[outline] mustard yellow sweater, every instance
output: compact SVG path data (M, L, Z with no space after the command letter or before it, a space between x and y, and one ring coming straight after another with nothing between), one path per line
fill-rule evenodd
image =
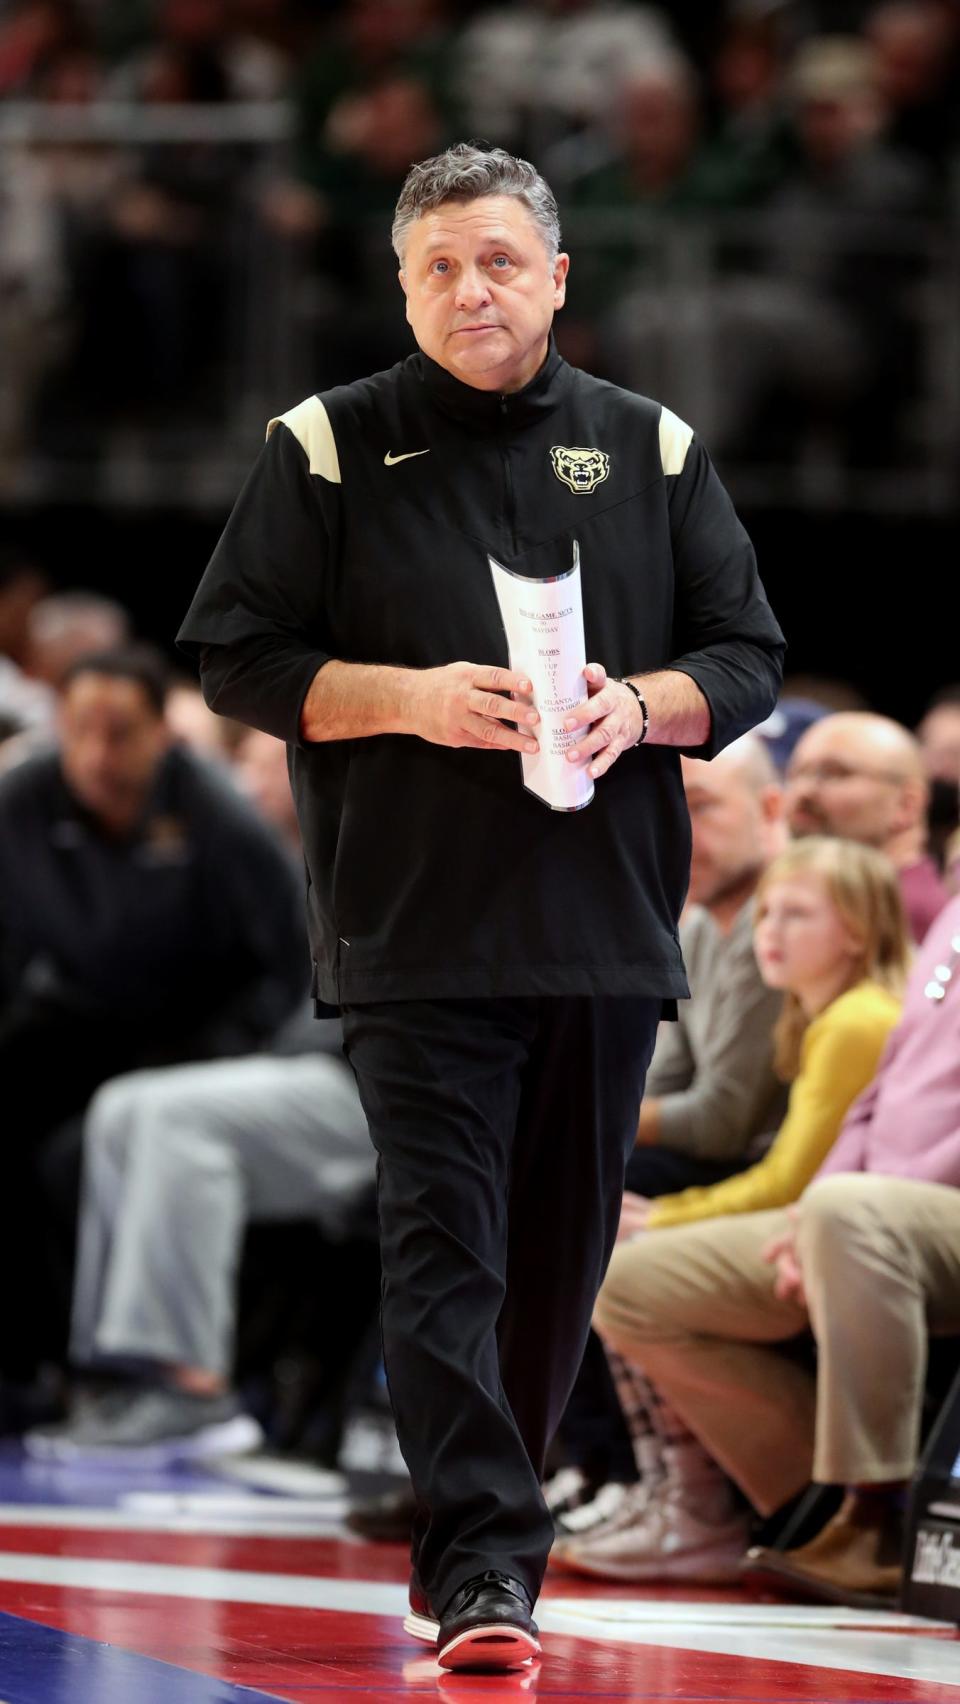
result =
M772 1144L763 1159L745 1171L709 1187L694 1187L653 1201L649 1221L651 1227L666 1227L720 1215L758 1211L785 1206L797 1200L833 1145L849 1107L874 1076L886 1039L900 1017L900 1001L873 982L863 982L836 999L812 1020L802 1038L798 1072L791 1086L786 1115Z

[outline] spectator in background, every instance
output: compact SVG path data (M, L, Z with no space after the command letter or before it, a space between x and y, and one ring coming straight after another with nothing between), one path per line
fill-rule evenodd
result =
M906 922L894 873L887 859L872 849L821 837L788 847L764 872L756 896L755 943L764 980L787 995L777 1029L777 1067L791 1086L787 1115L767 1155L750 1170L717 1185L646 1203L624 1195L620 1242L598 1300L595 1319L600 1335L624 1360L623 1398L638 1448L659 1456L659 1470L647 1472L619 1519L597 1533L562 1541L558 1556L564 1564L603 1578L721 1580L735 1577L747 1536L747 1518L734 1504L726 1478L696 1438L700 1408L689 1387L678 1404L675 1394L689 1376L698 1392L697 1375L709 1358L709 1333L720 1335L726 1307L739 1292L741 1271L780 1209L798 1198L833 1146L850 1105L873 1078L888 1035L897 1022L910 954ZM752 1484L764 1487L758 1506L770 1513L765 1480L789 1481L787 1496L805 1482L808 1463L778 1459L759 1414L749 1419L731 1402L725 1417L756 1461ZM700 1362L690 1350L692 1329L702 1335Z
M692 832L691 885L679 933L693 999L678 1006L678 1021L661 1023L640 1112L636 1150L626 1167L626 1188L637 1196L656 1197L693 1186L709 1186L748 1166L766 1149L785 1112L786 1093L773 1068L773 1036L783 997L762 982L753 949L753 896L764 869L785 843L781 793L770 758L754 734L737 741L710 763L683 756L681 763ZM561 1534L592 1532L618 1512L637 1470L598 1340L591 1334L581 1371L558 1435L567 1465L545 1491Z
M263 819L273 826L278 835L298 858L302 857L299 825L290 782L286 744L281 740L260 730L244 727L234 754L233 772L235 781Z
M198 684L194 678L176 675L172 680L166 696L165 721L176 739L199 757L232 766L239 746L248 732L243 725L215 715L205 704Z
M251 1057L130 1073L100 1087L84 1121L84 1168L69 1357L80 1378L137 1365L137 1379L110 1389L101 1402L79 1390L66 1423L30 1433L25 1441L32 1455L68 1460L91 1455L144 1463L231 1454L261 1442L261 1429L232 1388L237 1286L243 1235L248 1223L316 1220L327 1238L340 1242L368 1218L374 1181L374 1157L353 1076L341 1054L341 1025L296 1017L269 1049ZM374 1235L368 1251L371 1271L379 1269ZM337 1306L349 1313L354 1301L345 1295ZM370 1324L370 1315L357 1320L358 1333Z
M960 785L960 685L953 685L944 688L933 697L916 730L924 766L930 782L942 781L956 788Z
M877 81L888 111L887 135L893 146L919 160L926 171L943 183L960 138L960 20L956 6L942 0L890 0L868 12L863 31L875 54Z
M0 777L0 1064L8 1105L18 1110L6 1127L4 1208L0 1252L9 1294L29 1271L40 1289L47 1264L40 1256L48 1212L40 1200L39 1165L48 1185L69 1203L75 1187L76 1142L54 1142L54 1133L83 1110L93 1091L107 1078L137 1066L243 1054L272 1033L305 989L307 964L302 894L288 855L229 783L173 742L163 718L164 671L154 654L140 650L114 652L76 662L62 688L61 749L29 758ZM27 1322L7 1317L5 1367L28 1372L36 1356L59 1348L55 1302L48 1297L45 1320L32 1319L30 1335L11 1341Z
M228 0L162 0L155 10L151 39L122 62L107 83L106 97L116 100L156 99L158 87L167 85L172 73L188 99L272 100L285 94L290 70L288 59L277 42L247 31Z
M15 550L0 551L0 713L5 719L8 739L22 732L41 733L52 730L55 709L53 694L42 684L32 679L26 671L30 647L29 636L31 613L46 591L47 585L43 575Z
M955 898L936 921L913 964L901 1021L890 1038L873 1081L852 1107L833 1148L793 1214L779 1211L696 1228L698 1261L691 1261L693 1231L674 1232L674 1247L655 1235L615 1253L601 1300L602 1330L624 1355L643 1367L712 1459L726 1469L760 1513L773 1514L809 1481L846 1486L844 1504L815 1539L794 1552L750 1551L746 1566L750 1578L791 1592L859 1606L895 1603L899 1584L905 1490L917 1464L928 1332L960 1332L960 900ZM792 1340L811 1329L819 1352L816 1372L791 1349Z
M58 693L75 662L83 656L126 647L132 638L130 614L120 603L99 593L84 589L74 589L42 597L31 609L28 622L28 666L30 674Z
M875 847L888 855L896 868L913 939L921 941L949 896L927 846L927 783L918 741L898 722L867 712L843 712L825 717L813 724L798 741L786 773L785 807L788 830L795 837L830 834Z
M953 685L937 693L929 705L916 731L928 779L929 797L927 813L929 847L935 860L946 873L946 880L952 891L960 889L960 685Z
M483 6L460 34L452 82L464 129L536 158L559 142L560 149L549 154L546 170L556 169L558 186L568 182L573 162L607 151L603 143L611 89L627 69L674 50L677 43L666 11L659 6L620 3L616 0L536 0L530 4ZM562 146L567 137L573 142L568 154Z

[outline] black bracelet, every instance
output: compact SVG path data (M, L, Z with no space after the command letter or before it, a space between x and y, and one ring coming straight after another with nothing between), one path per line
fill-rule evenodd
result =
M621 684L625 685L634 695L639 703L642 715L642 730L636 742L634 742L635 746L643 743L647 735L649 727L649 713L645 698L639 688L630 680L623 677L614 677Z

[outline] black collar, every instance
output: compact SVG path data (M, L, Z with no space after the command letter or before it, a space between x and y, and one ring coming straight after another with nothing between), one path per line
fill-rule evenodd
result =
M463 424L490 428L525 425L545 416L558 406L571 378L572 370L559 354L551 335L546 359L534 377L520 391L502 395L494 391L481 390L464 383L421 351L412 358L412 363L427 391L431 401L441 412Z

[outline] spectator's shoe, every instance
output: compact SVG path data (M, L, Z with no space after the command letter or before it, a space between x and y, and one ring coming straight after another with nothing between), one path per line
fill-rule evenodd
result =
M417 1501L412 1486L408 1484L399 1489L355 1505L347 1513L344 1521L350 1531L373 1542L400 1542L409 1544L413 1523L417 1508Z
M902 1512L892 1507L877 1507L877 1503L849 1491L838 1511L813 1540L794 1550L781 1552L765 1547L751 1547L741 1564L741 1579L793 1596L861 1608L896 1608L902 1581L901 1549L903 1538Z
M732 1501L716 1520L707 1520L702 1510L695 1513L678 1488L655 1487L643 1501L638 1486L632 1513L629 1506L603 1530L559 1541L550 1557L565 1569L599 1578L632 1582L676 1580L702 1584L721 1584L740 1579L740 1566L749 1529L748 1515L734 1511Z
M521 1582L499 1572L487 1571L469 1581L456 1592L444 1610L437 1640L437 1660L442 1668L453 1670L478 1669L497 1671L517 1669L541 1653L538 1630L532 1619L532 1605Z
M403 1622L404 1630L414 1638L436 1645L440 1626L439 1620L432 1615L428 1599L417 1574L415 1570L411 1574L409 1593L409 1612Z
M596 1490L595 1486L578 1466L564 1466L540 1488L548 1510L555 1522L567 1512L579 1507L592 1500Z
M616 1481L601 1486L592 1500L571 1508L554 1518L558 1539L577 1537L607 1529L613 1521L623 1520L627 1510L636 1512L638 1506L645 1502L648 1495L645 1483L628 1485Z
M70 1439L79 1427L86 1427L93 1420L103 1419L125 1411L129 1405L135 1392L134 1386L114 1386L106 1390L78 1389L71 1398L66 1418L32 1427L23 1433L22 1442L27 1452L36 1459L57 1459L61 1439Z
M181 1460L195 1460L242 1453L256 1449L263 1441L262 1429L254 1418L241 1412L234 1395L209 1397L192 1395L173 1388L153 1388L115 1397L57 1428L33 1431L23 1441L29 1454L48 1460L68 1461L109 1458L139 1465L162 1465Z

